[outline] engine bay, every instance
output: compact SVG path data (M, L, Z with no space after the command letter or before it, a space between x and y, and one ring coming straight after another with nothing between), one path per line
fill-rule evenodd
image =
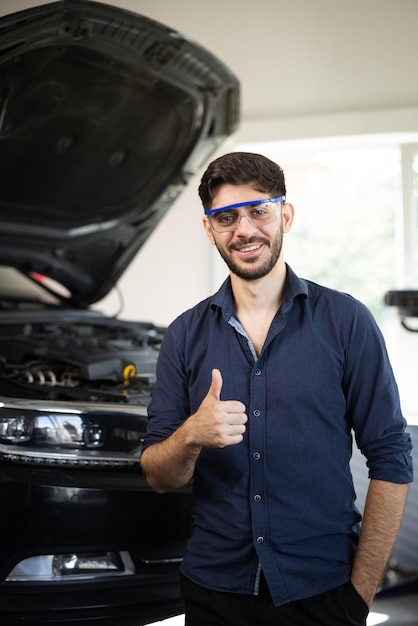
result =
M28 319L21 322L0 324L0 394L6 396L55 400L65 400L113 402L148 405L155 376L156 363L164 329L145 323L127 322L111 318L73 313L68 321L63 321L62 311L55 321L53 316L45 321Z

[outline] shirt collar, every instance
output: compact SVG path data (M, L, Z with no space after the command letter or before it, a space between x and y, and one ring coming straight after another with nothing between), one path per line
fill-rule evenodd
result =
M290 309L295 298L299 296L308 298L308 288L305 280L298 277L286 263L287 270L282 309L284 314ZM230 277L228 277L221 286L218 292L214 294L211 300L211 307L220 309L225 320L229 321L234 312L233 305L232 287Z

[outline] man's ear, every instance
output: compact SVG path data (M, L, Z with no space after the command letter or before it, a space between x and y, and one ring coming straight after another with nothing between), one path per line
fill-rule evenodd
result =
M294 215L295 211L293 205L290 203L286 202L283 204L282 211L283 232L286 233L290 231L293 223Z
M203 218L203 225L208 238L211 244L215 245L215 241L213 236L212 229L209 222L208 218L205 215Z

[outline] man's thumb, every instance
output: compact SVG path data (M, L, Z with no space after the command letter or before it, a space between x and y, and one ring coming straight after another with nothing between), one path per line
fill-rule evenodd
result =
M222 375L221 374L220 370L216 369L212 369L212 379L211 386L208 392L218 400L220 400L220 395L223 383Z

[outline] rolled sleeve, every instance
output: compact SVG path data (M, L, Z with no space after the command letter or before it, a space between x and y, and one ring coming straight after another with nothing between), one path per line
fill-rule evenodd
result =
M370 458L366 461L369 468L369 478L374 479L402 484L414 481L413 462L411 455L407 451L388 454L374 458Z
M357 302L347 354L345 377L345 390L347 401L347 412L353 428L358 447L366 458L370 478L397 483L408 483L413 481L413 461L411 456L412 444L410 435L406 429L407 424L401 410L399 392L389 359L383 336L374 319L364 305Z

